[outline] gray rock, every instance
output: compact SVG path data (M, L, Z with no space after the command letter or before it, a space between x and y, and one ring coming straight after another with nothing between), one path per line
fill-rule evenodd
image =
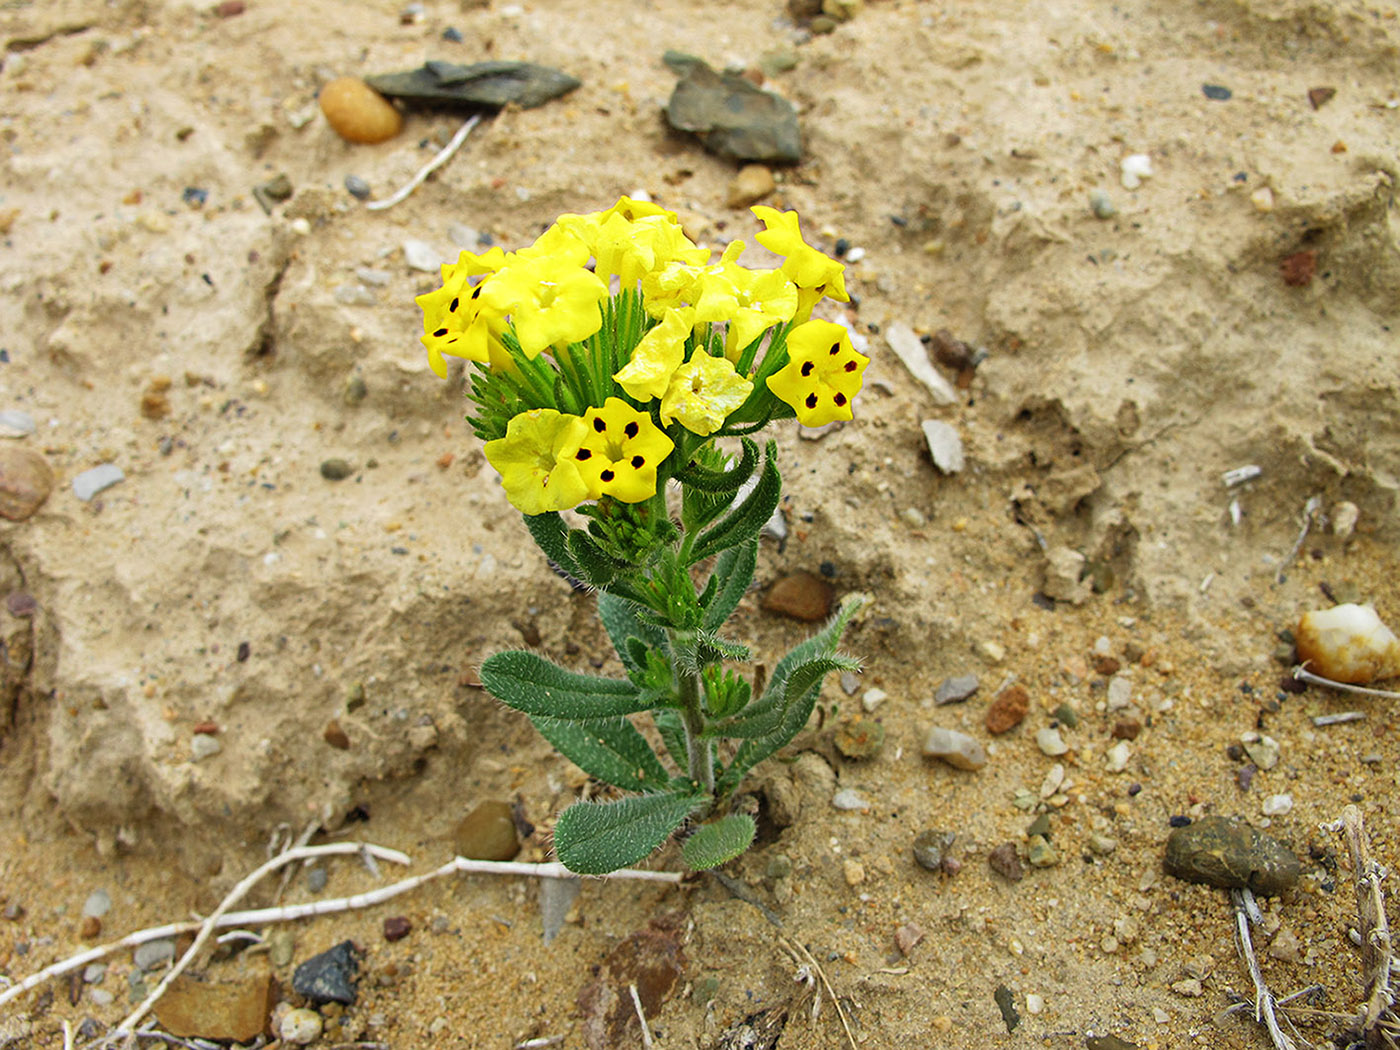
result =
M339 303L343 305L360 306L375 306L379 304L379 299L373 290L360 284L346 283L334 286L332 290L332 297Z
M1242 742L1245 752L1253 763L1261 770L1267 771L1273 769L1277 765L1280 755L1280 749L1278 743L1272 737L1251 731L1243 735Z
M869 808L869 802L856 790L849 788L844 788L835 793L831 801L832 806L837 809L847 811L861 810Z
M312 893L320 893L325 889L328 882L328 873L326 868L320 865L316 865L306 870L306 880L308 891Z
M444 260L442 254L434 246L423 240L410 238L404 241L402 247L405 263L414 270L437 274Z
M1089 206L1094 216L1101 220L1106 220L1115 216L1117 212L1110 196L1104 190L1093 190L1089 196Z
M956 428L946 422L935 420L924 420L921 425L934 464L941 473L948 475L960 472L965 464L962 440Z
M1028 860L1033 867L1042 868L1051 867L1059 864L1059 856L1047 838L1043 835L1031 835L1028 841Z
M1041 752L1050 757L1058 757L1068 752L1069 748L1063 739L1060 732L1057 728L1045 727L1036 732L1036 743Z
M85 502L89 501L101 492L125 480L125 475L115 464L106 463L82 472L73 478L72 483L73 492L78 499Z
M923 747L923 754L928 757L937 758L957 768L967 770L977 770L984 767L988 760L986 752L978 741L964 733L940 727L934 727L929 732Z
M345 177L344 184L347 191L350 195L359 200L367 200L372 192L371 185L364 179L354 174L350 174Z
M478 230L461 223L453 222L447 228L447 236L456 247L474 252L480 244L481 236Z
M330 458L323 461L320 465L320 474L324 479L334 481L343 480L354 472L353 466L346 460L342 458Z
M114 1001L115 997L112 992L96 987L90 987L88 991L88 997L93 1004L99 1006L105 1006L109 1005Z
M107 969L107 964L99 962L94 962L86 966L83 971L82 978L85 984L99 984L104 980Z
M549 944L559 932L580 891L581 880L577 878L542 878L540 882L539 895L544 944Z
M282 968L290 964L294 956L295 941L293 933L289 930L283 929L275 931L269 935L268 940L270 960L275 967Z
M174 959L176 946L173 938L166 938L146 942L136 947L133 956L135 965L139 971L149 971Z
M789 164L798 163L802 158L800 134L796 111L790 102L771 92L764 91L742 76L717 72L700 59L668 52L667 61L672 68L683 72L665 109L666 116L673 129L697 134L708 151L719 156L740 161Z
M1192 824L1174 830L1167 839L1164 866L1167 873L1184 880L1227 888L1247 888L1260 895L1278 895L1293 887L1299 878L1300 863L1296 855L1279 841L1237 819L1218 816L1208 816Z
M955 833L931 829L921 832L913 841L913 854L916 862L926 869L937 871L943 870L944 861L955 839Z
M1011 881L1020 881L1024 876L1024 868L1021 861L1014 843L1008 842L999 845L991 850L988 854L988 863L991 868L1003 877Z
M109 893L104 889L98 889L91 892L84 904L82 911L83 917L103 918L109 911L112 903Z
M392 280L392 275L385 271L364 267L354 270L356 279L363 285L374 287L382 287L388 285Z
M980 684L978 676L974 674L964 674L945 679L938 687L934 696L935 704L939 706L964 701L975 694Z
M368 85L384 96L434 107L461 111L498 110L512 103L524 108L534 108L574 90L582 84L577 78L556 69L518 61L493 61L464 65L441 61L430 61L417 70L366 77Z
M36 426L34 419L30 414L19 410L5 410L0 412L0 437L15 438L21 438L34 433Z
M299 965L294 973L292 984L294 992L318 1005L333 1001L348 1005L356 1000L359 956L352 941L347 940Z

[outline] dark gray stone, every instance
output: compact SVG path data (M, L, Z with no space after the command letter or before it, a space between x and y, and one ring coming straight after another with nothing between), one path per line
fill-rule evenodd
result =
M707 150L719 156L746 162L796 164L802 157L799 126L795 109L788 101L771 92L764 91L742 76L718 73L700 59L668 53L667 63L674 70L683 71L665 110L668 121L674 129L697 134Z
M913 852L915 860L924 868L935 871L943 870L944 861L955 839L955 833L931 829L921 832L913 841Z
M979 687L980 683L977 674L966 674L952 677L944 680L937 689L934 696L935 704L942 705L964 701L973 695Z
M577 78L552 68L516 61L493 61L466 65L434 60L415 70L367 77L366 81L374 90L387 97L437 108L471 111L500 109L513 102L523 108L534 108L574 90L582 84Z
M355 1002L357 991L356 985L359 965L359 955L352 941L347 940L305 961L294 971L292 983L294 992L318 1005L333 1001L348 1005Z

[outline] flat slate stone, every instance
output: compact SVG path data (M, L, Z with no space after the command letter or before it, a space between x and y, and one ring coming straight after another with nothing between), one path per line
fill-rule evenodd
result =
M318 1005L333 1001L348 1005L356 1000L359 956L352 941L347 940L307 960L294 971L292 984L295 992Z
M670 125L680 131L695 133L709 152L733 160L771 164L796 164L802 159L800 132L796 111L790 102L771 92L764 91L742 76L718 73L702 60L668 53L667 64L682 73L664 112Z
M468 110L498 110L512 103L524 108L534 108L581 87L580 80L559 70L530 63L513 61L493 61L464 65L434 60L415 70L366 77L366 81L374 90L387 97L438 108Z

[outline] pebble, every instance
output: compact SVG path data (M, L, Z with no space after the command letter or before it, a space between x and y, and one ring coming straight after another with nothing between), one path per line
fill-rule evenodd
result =
M172 982L154 1006L155 1015L165 1029L175 1036L247 1043L259 1037L267 1026L273 998L273 986L270 974L231 982L208 982L181 976Z
M1349 501L1341 501L1333 505L1330 515L1332 532L1343 540L1350 539L1354 533L1360 517L1360 510L1357 505Z
M994 735L1004 734L1019 725L1025 718L1029 709L1029 695L1026 689L1018 684L1012 684L998 695L989 706L985 716L985 724L988 732Z
M383 142L397 135L402 127L402 116L394 106L360 79L346 76L334 79L325 85L319 93L319 105L329 124L345 140L356 143L371 144Z
M109 912L112 903L109 893L104 889L98 889L91 892L84 904L82 911L84 917L102 918Z
M317 1012L304 1008L294 1008L286 1013L281 1019L278 1029L281 1041L298 1045L307 1045L315 1041L320 1037L323 1027L323 1020Z
M327 480L338 481L350 476L354 471L353 466L346 460L342 458L330 458L321 462L319 470L322 477Z
M926 420L921 423L922 430L934 464L941 473L949 475L962 471L965 465L965 460L962 440L956 428L948 423L936 420Z
M872 713L883 703L888 699L888 695L886 691L878 688L873 688L868 690L862 695L862 709L868 713Z
M1068 703L1061 703L1052 713L1052 717L1066 728L1075 729L1079 724L1079 717L1077 711Z
M955 839L955 833L934 829L929 829L918 833L913 842L913 854L917 863L928 870L937 871L943 870Z
M294 956L295 940L291 930L276 930L268 936L269 956L272 963L276 968L282 968L290 964Z
M385 940L392 943L404 939L412 930L412 924L410 920L401 916L387 917L383 923L383 935Z
M1059 729L1051 727L1045 727L1036 732L1036 743L1041 752L1050 757L1057 757L1065 754L1069 751L1069 747L1063 739Z
M763 164L750 164L742 167L729 184L727 194L727 205L731 208L743 208L756 203L771 194L777 187L771 169Z
M901 321L895 321L886 326L883 332L886 342L913 377L923 383L938 405L953 405L960 399L957 391L932 365L925 346L909 325Z
M103 926L101 918L93 916L84 916L81 920L79 930L79 937L85 941L95 941L101 936Z
M315 1003L337 1002L348 1005L354 1003L357 994L356 983L359 966L359 957L352 941L346 940L332 948L315 956L298 966L293 975L292 985L294 992Z
M371 196L372 190L371 184L358 175L348 174L344 180L345 189L354 198L360 200L367 200Z
M1132 680L1122 675L1115 675L1109 682L1107 692L1107 706L1109 710L1120 710L1126 707L1131 703L1132 691Z
M85 502L92 500L97 494L123 481L126 477L119 467L111 463L106 463L77 474L72 481L72 489L78 499Z
M323 865L316 865L306 870L306 881L308 891L312 893L322 893L328 884L328 871Z
M435 274L439 273L444 258L437 248L425 241L417 239L408 239L403 242L402 249L405 263L413 270Z
M1085 1040L1086 1050L1139 1050L1138 1045L1125 1040L1115 1035L1107 1034L1103 1035L1086 1035Z
M924 939L926 932L922 927L914 923L907 923L897 928L894 935L896 945L902 955L908 956L914 947Z
M459 249L475 250L481 242L481 235L478 230L458 222L454 222L448 225L446 233L449 239Z
M202 733L196 733L191 736L191 752L193 761L199 762L217 755L222 752L222 745L216 737L210 734Z
M1056 762L1046 774L1039 789L1040 799L1048 799L1054 796L1065 782L1066 776L1066 770L1064 765Z
M1118 843L1115 838L1098 832L1090 833L1088 842L1091 851L1099 855L1108 855L1116 850Z
M988 864L997 873L1010 881L1020 881L1024 876L1024 868L1021 861L1014 843L1006 842L992 849L988 854Z
M1029 837L1028 844L1028 861L1033 867L1044 868L1058 865L1060 859L1057 852L1045 836L1037 834Z
M88 965L84 968L82 978L85 984L100 984L105 978L107 967L105 963L96 962Z
M1110 734L1113 739L1131 741L1136 739L1140 734L1143 727L1141 722L1136 719L1126 718L1115 722Z
M0 412L0 437L13 438L23 438L35 432L36 426L34 419L29 413L17 410L5 410Z
M1093 190L1089 196L1089 205L1093 215L1100 220L1112 219L1117 214L1117 210L1109 194L1102 190Z
M387 286L392 280L392 275L385 271L362 267L355 270L356 279L365 285L375 287Z
M1106 751L1106 768L1111 772L1124 772L1131 757L1131 750L1127 741L1120 741Z
M1197 998L1203 996L1204 990L1201 981L1195 978L1185 978L1170 985L1171 991L1184 997Z
M1020 1022L1021 1018L1014 1004L1014 994L1007 986L999 984L994 991L994 1001L998 1007L1008 1033L1013 1032Z
M149 971L174 959L176 946L173 938L165 938L146 942L136 947L133 956L135 965L139 971Z
M993 665L998 665L1004 661L1006 656L1006 648L1001 644L993 640L984 640L976 644L976 652Z
M95 987L89 987L88 992L89 998L94 1005L101 1006L106 1006L111 1004L115 1000L115 995L111 992L101 988Z
M1273 769L1279 762L1280 750L1278 743L1272 738L1254 731L1243 734L1241 741L1245 752L1256 767L1261 770L1266 771Z
M458 855L470 859L505 861L513 859L520 850L510 804L504 801L488 800L478 804L460 821L454 831L454 847Z
M964 674L945 679L937 688L934 697L935 704L940 706L964 701L975 694L980 684L978 676L974 674Z
M1132 190L1137 189L1141 184L1142 180L1149 178L1153 175L1151 159L1147 154L1133 154L1123 158L1120 164L1121 183L1125 189Z
M322 737L326 744L338 750L350 750L351 742L346 732L337 720L332 719L323 728Z
M1192 824L1174 830L1167 839L1164 866L1167 873L1186 881L1209 884L1225 888L1247 888L1260 895L1279 895L1297 884L1301 866L1296 855L1279 841L1237 819L1218 816L1207 816Z
M950 765L963 770L977 770L986 766L988 759L985 750L977 740L959 731L934 726L929 732L922 748L924 756L940 759Z
M1264 815L1271 817L1287 815L1293 809L1293 799L1290 793L1281 793L1268 796L1263 801L1261 808Z
M1274 937L1268 951L1269 956L1280 961L1292 963L1298 962L1303 956L1303 945L1299 937L1291 928L1285 926L1280 928Z
M1225 101L1232 98L1232 91L1227 87L1208 83L1202 85L1202 92L1207 99L1218 101Z
M857 760L868 759L878 755L883 746L885 738L885 729L882 723L872 720L858 717L844 722L835 730L833 741L836 748L846 759Z
M0 517L15 521L23 521L33 515L49 496L54 484L54 475L47 461L41 454L27 448L0 446Z
M838 810L851 811L868 809L870 804L859 792L851 788L844 788L835 793L831 801L832 806Z
M846 858L843 862L843 876L848 886L854 887L864 883L866 876L865 869L862 862L853 858Z
M1043 997L1037 994L1030 993L1025 996L1025 1003L1027 1012L1033 1015L1037 1015L1043 1012L1045 1004Z
M345 283L336 285L332 289L332 297L339 303L343 305L360 306L375 306L379 304L379 298L372 289L366 287L361 284Z
M1269 213L1273 211L1275 204L1274 195L1270 187L1264 186L1255 190L1250 196L1251 202L1256 210L1261 213Z
M801 571L779 578L769 589L761 601L761 608L767 611L809 622L824 621L830 614L834 600L834 592L830 584L820 576L806 571Z
M358 372L350 376L346 381L342 396L344 403L351 406L357 405L364 401L368 394L367 386L364 379Z

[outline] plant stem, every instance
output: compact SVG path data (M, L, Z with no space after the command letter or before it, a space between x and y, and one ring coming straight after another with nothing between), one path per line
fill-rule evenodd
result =
M682 639L677 636L685 632L670 631L677 692L682 705L681 709L685 734L688 765L687 775L712 797L715 790L714 765L711 741L703 735L705 720L702 704L702 686L699 672L685 665L689 662L679 655L683 650L679 647L688 644L693 651L694 638Z

